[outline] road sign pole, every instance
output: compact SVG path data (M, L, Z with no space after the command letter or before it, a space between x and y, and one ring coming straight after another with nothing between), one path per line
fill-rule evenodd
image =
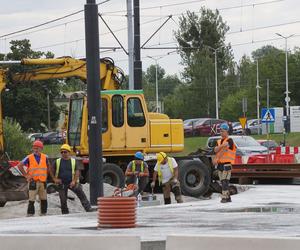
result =
M267 108L269 111L269 79L267 79ZM266 126L267 124L267 140L269 140L269 122L267 122Z

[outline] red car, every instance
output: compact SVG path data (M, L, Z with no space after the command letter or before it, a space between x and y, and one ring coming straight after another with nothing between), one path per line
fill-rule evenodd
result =
M186 136L212 136L220 134L220 124L226 122L225 120L212 118L200 118L193 122L193 126L187 127L184 128L185 137Z

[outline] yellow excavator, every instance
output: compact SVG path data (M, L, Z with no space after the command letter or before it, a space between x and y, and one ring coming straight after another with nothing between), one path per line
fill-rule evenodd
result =
M26 199L27 195L27 188L25 180L22 177L13 175L11 171L11 165L7 158L5 153L3 133L3 118L1 100L1 94L6 88L8 80L17 83L32 81L64 78L73 77L77 77L84 81L86 80L86 64L85 60L70 58L72 57L62 57L64 58L50 59L24 59L20 61L2 61L0 69L0 160L0 207L5 205L6 201L14 201ZM102 89L108 89L110 90L119 89L124 79L124 74L122 70L114 65L113 59L108 58L102 58L100 61L100 81ZM11 73L8 66L12 64L29 65L35 66L35 68L27 69L24 71L16 73Z
M184 146L183 123L181 119L171 119L165 114L148 112L143 90L121 90L120 86L124 77L122 70L115 66L112 60L101 58L100 69L101 96L102 110L102 146L104 159L103 172L104 181L114 186L123 187L125 180L124 173L127 165L134 157L135 151L141 151L148 154L147 161L151 175L156 162L155 153L162 151L168 153L183 152ZM72 77L76 76L86 81L86 61L67 57L55 59L26 59L16 62L22 65L35 65L33 69L18 73L9 74L9 70L0 68L0 93L5 89L7 76L10 75L10 79L17 82ZM88 119L87 96L85 92L76 92L70 96L67 127L67 143L72 147L74 155L81 159L84 167L81 173L81 183L89 182L88 135ZM179 176L182 192L187 195L194 196L205 195L214 179L214 169L210 159L204 155L194 155L192 156L175 156L179 166ZM19 180L7 177L9 171L5 167L0 173L0 207L7 201L24 199L25 191ZM2 123L2 113L0 109L0 152L4 156L4 149ZM12 195L15 190L16 194Z

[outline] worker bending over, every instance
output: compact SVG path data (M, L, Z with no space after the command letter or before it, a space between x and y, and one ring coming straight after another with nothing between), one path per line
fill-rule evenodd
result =
M181 194L180 183L178 180L178 165L175 159L171 157L169 157L163 152L159 152L161 153L157 153L157 162L155 166L153 176L153 180L150 187L154 188L157 177L158 177L159 186L160 185L162 185L164 200L164 204L171 204L171 199L170 195L171 191L174 193L177 203L181 203L183 202Z
M149 172L147 163L144 160L144 156L142 152L136 152L135 155L135 159L128 164L125 174L126 178L126 185L134 184L134 185L138 183L138 190L136 194L137 195L138 193L142 193L149 181Z
M236 147L232 139L228 137L229 126L225 123L224 123L220 125L221 135L221 139L217 141L217 146L213 149L216 154L214 161L214 165L215 163L217 165L218 175L221 182L222 189L221 200L222 203L231 202L231 199L229 189L229 182L231 177L231 173L232 165L235 161L236 153Z

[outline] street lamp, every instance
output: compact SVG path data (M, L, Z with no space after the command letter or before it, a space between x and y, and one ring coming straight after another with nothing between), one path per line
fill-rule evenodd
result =
M163 56L161 56L157 58L155 58L151 56L146 56L149 58L155 61L156 71L155 87L156 85L155 89L156 87L156 112L159 112L158 95L158 59L159 61L162 57L163 59Z
M290 116L289 108L289 104L290 100L289 93L290 93L288 87L288 60L287 43L287 39L293 36L294 36L294 34L287 36L283 36L282 34L278 33L275 34L285 39L285 55L286 73L286 90L285 94L286 94L285 100L286 104L286 112L287 120L286 118L287 124L287 129L289 132L289 114Z
M215 55L215 101L216 105L215 103L216 113L216 119L219 119L219 113L218 108L219 110L218 95L218 81L217 74L218 76L217 71L217 51L223 47L215 48L214 48L208 45L204 45L207 47L208 47L208 48L213 50Z

